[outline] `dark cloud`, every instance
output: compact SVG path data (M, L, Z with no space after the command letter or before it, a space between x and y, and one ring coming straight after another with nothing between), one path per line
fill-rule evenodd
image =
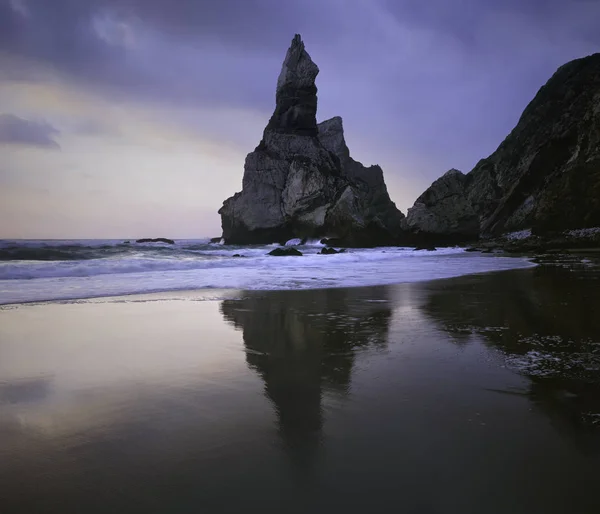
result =
M105 90L117 100L133 92L138 98L159 98L165 100L265 106L271 102L272 88L264 92L260 86L264 67L271 68L276 74L286 48L295 32L322 34L327 25L336 23L331 18L314 16L315 0L300 2L281 2L277 0L230 0L208 1L162 0L23 0L29 12L27 16L11 7L10 3L0 4L0 50L33 62L48 64L54 69L87 86ZM239 77L232 77L231 60L238 62L235 73L245 75L244 88L240 87ZM12 69L7 71L18 77L27 75L24 69L14 70L17 64L13 61Z
M591 42L600 46L600 32L594 28L600 16L600 3L595 0L510 0L483 2L476 0L370 0L366 2L359 0L213 0L19 0L20 9L15 9L15 0L5 0L0 6L0 48L9 54L45 64L87 86L102 90L117 101L133 94L138 99L245 106L268 110L272 106L274 81L286 47L294 33L301 32L310 50L357 76L374 73L390 84L395 80L404 81L404 99L440 85L443 71L436 75L435 68L460 68L460 58L479 73L501 72L510 76L512 66L520 73L520 64L526 58L531 69L520 80L540 85L540 77ZM391 34L395 20L397 31L407 31L405 37L394 38ZM536 44L548 49L547 53L536 51ZM393 100L397 94L388 88L387 95ZM447 45L456 47L454 54L447 51ZM450 83L441 86L450 89L455 85ZM421 70L428 66L426 77ZM391 70L389 61L397 66Z
M61 148L53 138L59 131L50 124L43 122L30 121L16 116L12 114L0 114L0 144L19 144L56 149Z
M383 0L382 4L396 27L412 32L413 37L399 40L406 45L398 49L408 59L398 59L397 68L403 70L401 90L411 94L385 95L391 112L401 113L410 123L399 123L399 129L419 155L433 151L467 172L477 159L493 151L515 124L526 105L557 68L568 61L600 50L600 2L592 0L464 0L423 2L419 0ZM470 160L464 158L468 148L479 149Z

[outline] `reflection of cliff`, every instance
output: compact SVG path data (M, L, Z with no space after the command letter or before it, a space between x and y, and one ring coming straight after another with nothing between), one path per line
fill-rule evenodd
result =
M485 343L501 350L507 355L509 365L531 379L528 395L531 401L564 428L593 426L597 418L592 414L600 412L600 318L599 273L597 268L572 263L567 266L543 266L533 269L472 276L455 279L427 285L430 294L422 308L424 313L434 320L459 343L466 343L475 334L480 335Z
M382 288L364 288L352 290L346 289L259 293L250 293L244 300L226 300L221 305L221 311L225 319L243 331L247 363L263 378L266 394L276 408L280 434L284 442L300 462L308 460L318 447L323 418L321 401L323 390L346 392L349 387L356 349L369 344L385 344L391 312L388 302L369 302L372 298L381 299L386 291Z
M523 270L465 277L444 281L442 289L435 282L428 286L431 292L424 308L425 313L442 323L445 329L459 338L473 328L486 330L492 327L506 327L507 331L486 331L487 340L502 345L504 349L514 352L526 351L528 347L520 343L517 337L507 337L507 334L529 336L534 334L545 335L561 335L576 341L600 335L600 318L597 314L600 299L598 292L600 275L595 269L548 267L543 266L530 270Z

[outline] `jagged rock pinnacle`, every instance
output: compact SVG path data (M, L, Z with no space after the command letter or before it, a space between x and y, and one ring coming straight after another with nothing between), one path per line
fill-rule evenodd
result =
M339 157L344 164L350 157L349 151L345 141L342 118L340 116L336 116L328 120L321 122L318 126L319 138L324 147Z
M312 136L317 136L316 112L317 108L317 88L314 81L320 70L306 51L300 35L296 34L287 53L277 82L276 99L276 107L266 129L278 133Z
M366 167L351 158L344 139L342 118L335 117L320 124L316 124L317 92L315 81L319 70L306 51L300 36L296 34L288 50L277 82L276 107L259 144L246 158L242 183L242 191L227 199L220 210L224 238L227 244L252 244L282 242L298 238L333 238L340 245L367 246L396 244L400 235L402 216L388 196L381 169L377 166Z

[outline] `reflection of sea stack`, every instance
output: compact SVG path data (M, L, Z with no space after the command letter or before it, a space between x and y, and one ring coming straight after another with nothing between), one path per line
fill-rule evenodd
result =
M321 399L323 391L332 390L345 392L349 388L355 348L370 343L385 343L391 311L386 303L368 303L361 300L361 295L369 295L369 289L355 290L340 289L302 292L273 292L267 295L256 293L243 300L226 300L220 306L225 319L242 329L247 353L247 364L264 379L266 396L273 402L277 413L280 435L293 456L294 463L303 466L311 464L318 448L323 422Z

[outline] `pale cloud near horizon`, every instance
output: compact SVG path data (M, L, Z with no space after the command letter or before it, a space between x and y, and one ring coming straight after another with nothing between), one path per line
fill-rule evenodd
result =
M202 134L199 128L182 121L172 123L173 111L167 117L162 110L129 104L125 109L106 102L42 85L32 85L29 91L22 89L12 97L26 103L30 112L44 109L61 122L60 143L64 151L50 153L41 149L26 148L20 145L4 149L0 180L3 184L0 194L0 232L6 237L90 237L89 227L95 227L95 237L136 237L157 232L175 237L192 237L203 229L205 234L219 234L218 227L209 232L218 220L214 209L205 207L240 187L239 163L244 161L245 153L233 143ZM194 114L205 119L211 116L222 117L223 113L198 109ZM250 124L257 122L242 113L225 113L229 118L244 119ZM61 227L62 234L56 234L56 227Z
M404 212L432 181L452 166L468 171L480 159L492 152L516 123L524 107L560 64L600 50L600 35L595 28L600 17L600 1L580 0L566 2L533 0L483 3L472 0L422 2L415 0L313 0L282 2L275 0L233 0L186 2L175 0L54 0L0 0L0 112L20 121L21 139L49 143L32 146L4 144L0 179L0 237L132 237L150 235L173 237L213 236L221 233L217 211L224 199L240 189L245 155L256 146L273 108L276 78L292 34L300 32L312 57L319 66L319 121L341 114L352 155L365 164L382 164L391 197Z

